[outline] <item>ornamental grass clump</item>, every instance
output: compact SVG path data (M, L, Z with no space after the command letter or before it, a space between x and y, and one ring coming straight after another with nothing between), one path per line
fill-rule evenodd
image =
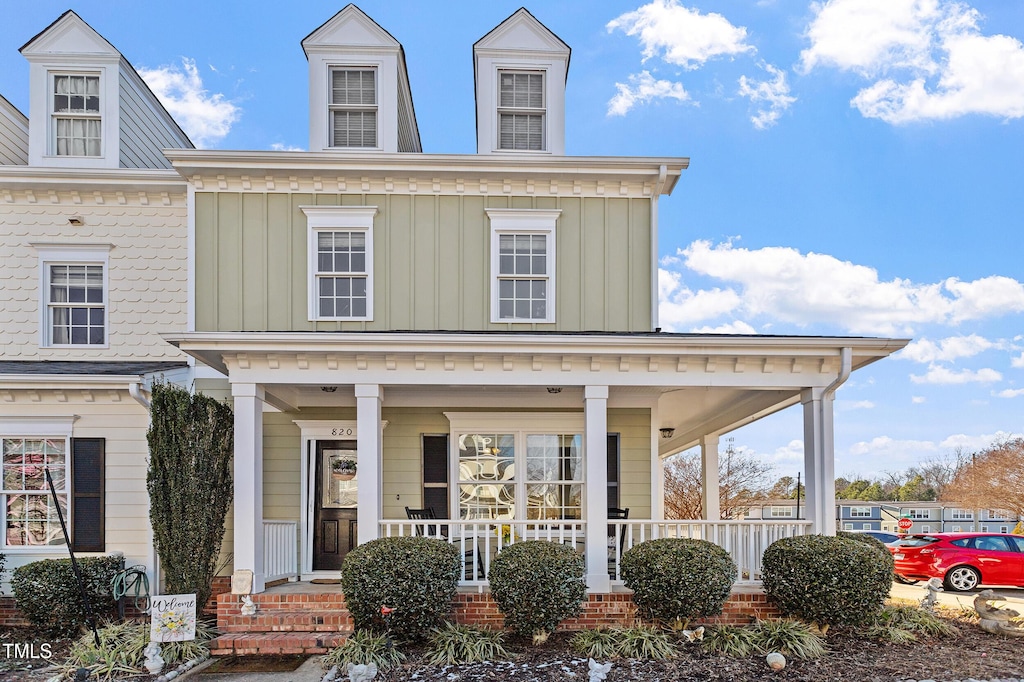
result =
M341 645L328 652L320 662L324 670L328 670L335 666L345 670L349 664L356 665L367 665L372 663L381 671L387 671L401 664L406 658L404 654L395 647L393 642L384 634L377 634L368 630L358 630Z
M956 638L960 634L957 628L938 616L915 605L887 605L864 630L864 635L872 639L876 639L892 643L905 643L915 641L918 636Z
M97 649L92 631L85 633L71 646L67 660L60 667L63 679L74 679L77 669L89 669L89 679L114 680L146 676L144 648L150 643L150 626L148 622L127 621L122 623L110 623L98 629L101 647ZM215 629L197 622L195 640L180 642L161 642L161 656L165 661L164 673L182 663L208 658L209 654L207 642L217 635Z
M778 652L790 657L808 660L819 658L826 653L825 643L820 634L805 623L793 620L777 619L770 619L757 622L750 630L756 647L763 653Z
M724 655L736 658L742 658L758 651L758 643L752 628L728 624L724 624L707 629L701 642L701 646L705 651L717 655Z
M579 655L598 660L614 658L656 659L661 660L676 657L677 651L670 635L666 631L649 627L640 626L628 628L616 628L579 631L573 636L569 643L570 649Z
M622 574L626 587L633 589L633 600L639 609L642 617L677 629L692 619L713 616L721 613L737 576L737 567L726 551L717 545L705 540L670 538L640 543L624 553L621 560Z
M503 614L505 625L518 634L535 636L535 641L541 641L564 620L579 615L585 596L585 563L582 555L569 546L545 541L526 541L507 546L499 552L491 564L489 576L491 595Z
M863 543L838 537L811 535L778 540L764 551L762 566L762 583L769 601L775 604L783 615L796 617L818 625L823 633L832 625L860 625L870 622L879 612L891 589L893 560L891 556Z
M46 630L73 633L86 623L80 588L76 580L70 558L41 560L16 568L11 581L11 585L19 611L34 625ZM116 615L116 603L111 593L111 582L114 576L124 568L124 561L122 556L102 556L98 557L78 557L77 563L82 576L91 611L96 620L110 619Z
M347 554L341 570L341 586L356 629L370 629L379 633L387 631L399 641L422 641L430 635L432 629L440 627L446 620L456 593L463 557L456 547L443 540L423 537L386 537L359 545ZM387 610L387 623L381 611L385 606Z
M506 659L511 656L503 645L504 633L500 631L491 631L476 626L456 624L448 622L432 632L425 658L428 664L442 665L463 664Z

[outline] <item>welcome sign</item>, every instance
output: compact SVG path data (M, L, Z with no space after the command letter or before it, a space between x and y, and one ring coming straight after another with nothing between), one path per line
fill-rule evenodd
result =
M184 595L160 595L151 597L151 631L150 640L156 642L166 642L189 641L195 639L196 616L196 594L186 594Z

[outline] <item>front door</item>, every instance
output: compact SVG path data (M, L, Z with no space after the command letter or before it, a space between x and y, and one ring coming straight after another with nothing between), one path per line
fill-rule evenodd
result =
M356 459L356 443L352 441L318 441L316 445L313 556L313 570L340 570L344 556L356 545L357 531L357 495L358 475L355 467Z

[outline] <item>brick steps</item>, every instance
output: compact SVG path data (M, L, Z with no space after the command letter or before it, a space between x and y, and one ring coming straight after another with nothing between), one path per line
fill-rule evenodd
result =
M285 609L275 609L259 610L252 616L235 615L227 616L217 625L223 633L288 632L347 632L351 630L351 617L346 609Z
M348 638L348 633L318 633L304 632L274 633L259 632L255 633L232 633L221 635L210 642L210 653L214 656L241 655L324 654L343 643Z

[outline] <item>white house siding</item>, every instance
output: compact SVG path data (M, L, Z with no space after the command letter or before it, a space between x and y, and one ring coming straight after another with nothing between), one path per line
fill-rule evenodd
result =
M120 87L119 146L119 165L123 168L171 168L170 163L160 150L164 148L191 147L185 136L169 118L138 76L126 63L122 63L119 76Z
M26 165L28 160L28 119L4 98L0 95L0 165Z
M184 356L160 338L160 333L184 330L187 323L187 239L185 195L160 192L101 192L99 204L93 191L63 191L16 189L10 192L10 201L0 200L0 252L5 260L0 271L0 344L4 360L156 360L179 359ZM40 319L43 293L40 289L39 253L31 244L61 244L72 250L76 245L109 244L108 303L108 347L41 348ZM81 216L85 224L79 227L69 225L69 216Z
M85 394L80 390L68 390L58 394L53 391L41 389L33 392L11 391L12 400L3 402L0 412L6 417L78 416L73 426L72 437L105 439L105 553L123 552L127 565L148 565L151 543L146 486L148 448L146 436L149 420L147 411L129 396L127 389L111 390L105 386ZM7 549L6 554L8 580L14 568L42 559L68 557L67 547L62 546L39 550Z

